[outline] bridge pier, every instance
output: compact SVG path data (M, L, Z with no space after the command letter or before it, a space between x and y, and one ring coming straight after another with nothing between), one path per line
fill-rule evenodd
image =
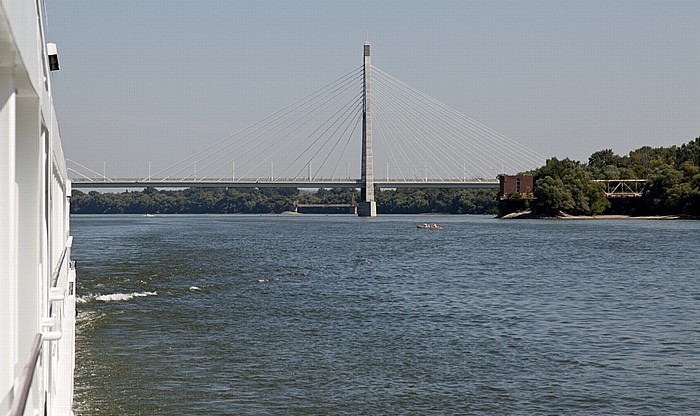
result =
M371 105L371 73L370 50L370 44L366 42L364 46L363 81L363 108L362 131L362 155L360 200L358 204L358 216L365 217L374 217L377 215L376 204L374 197L373 154L372 149L372 128Z
M359 201L357 208L357 215L361 217L373 217L377 216L376 201Z

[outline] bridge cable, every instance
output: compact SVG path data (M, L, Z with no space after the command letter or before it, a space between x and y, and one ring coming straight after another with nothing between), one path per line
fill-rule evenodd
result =
M348 120L350 121L345 127L339 138L335 142L333 146L329 151L325 158L317 170L314 176L318 175L337 146L342 140L344 135L352 124L352 112L348 112L346 117L341 124L339 124L333 132L328 137L322 146L317 150L315 154L310 157L312 161L318 154L326 145L330 140L338 131ZM361 105L362 100L358 99L355 104L356 108L354 114L356 116L361 109ZM300 171L294 178L298 178L302 171Z
M351 102L351 104L341 108L328 120L318 127L307 136L307 140L311 138L321 129L327 124L332 121L332 122L326 131L336 123L340 113L344 114L343 110L349 110L355 104ZM276 152L275 152L261 161L247 172L246 174L253 171L259 167L265 162L269 160ZM287 137L282 137L281 139L268 146L252 158L255 159L264 153L281 140ZM315 140L303 151L299 155L292 163L292 164L299 160L311 146L319 140L321 136ZM315 109L323 109L328 108L323 105L329 101L326 101L319 104ZM288 170L291 165L289 165L279 174L282 175ZM292 144L292 142L288 140L287 145ZM304 124L300 124L301 127ZM298 129L294 129L295 132Z
M458 131L452 125L453 119L444 119L443 114L431 114L431 117L425 117L429 112L429 108L415 114L412 118L415 121L422 120L415 129L421 130L428 134L432 139L436 139L443 143L452 151L456 154L462 154L467 156L454 146L463 147L468 154L469 150L461 140L457 140L454 144L448 140L452 135L459 136L468 132ZM415 105L409 106L403 102L408 100L398 99L401 108L401 113L409 113L416 108L415 101L422 99L419 97L411 97L415 99L409 100ZM457 165L459 161L454 158L450 152L444 154L451 159ZM388 88L387 92L392 96L400 93ZM492 156L494 163L498 161L497 157ZM446 122L440 123L436 122L441 118ZM486 152L490 155L495 155L496 153L490 152ZM431 127L426 130L426 126ZM441 134L435 134L436 132Z
M361 72L362 67L360 66L329 83L308 94L277 111L236 132L185 158L155 173L154 176L158 176L171 169L201 155L220 145L233 137L262 123L265 123L261 128L267 125L280 117L280 113L284 114L297 108L307 102L313 97L319 93L327 89L345 81L349 78ZM174 175L182 171L182 169L168 176L164 179L169 179ZM249 132L246 136L251 133Z
M315 111L323 107L324 104L335 98L342 92L347 90L349 86L353 85L354 78L349 79L324 92L316 97L312 97L284 114L269 122L243 137L241 139L257 132L255 136L250 138L247 142L240 144L226 153L220 154L223 150L231 145L231 143L219 151L219 157L210 162L205 166L207 167L229 156L254 140L265 135L269 138L273 138L277 135L282 133L288 126L284 124L287 120L292 119L292 125L304 119L296 115L293 111L300 110L308 106L316 106L310 111ZM239 157L246 154L255 148L249 148L242 153L238 155ZM272 133L273 129L277 128L283 124L282 130ZM328 97L320 104L316 104L324 95ZM303 121L295 130L303 126ZM274 121L274 125L270 126Z
M283 140L287 140L287 144L270 154L257 165L241 176L244 177L285 148L293 142L288 140L288 136L302 128L304 128L307 122L305 118L299 117L295 114L290 125L285 125L278 131L270 133L270 130L262 132L256 136L256 138L266 133L269 139L273 139L277 136L282 135L276 141L272 141L267 147L260 151L250 159L254 160L271 148L277 145ZM338 93L317 104L307 115L311 114L313 116L318 115L317 111L325 109L328 102L333 99L337 98L340 93L347 90L351 84L347 84L343 89L339 89ZM221 155L217 160L228 157L242 146L238 146L238 148L234 149L226 154ZM238 155L239 157L248 153L255 148L250 148ZM281 122L273 126L273 129L278 127L283 123ZM287 131L288 128L293 126L299 124L290 131ZM263 146L257 146L258 149Z
M344 116L351 113L352 109L358 105L361 101L361 93L358 93L350 104L345 106L340 109L328 120L314 130L308 137L310 139L320 130L325 126L329 124L319 135L316 139L311 142L297 157L291 164L290 163L281 174L285 172L296 162L310 150L323 136L326 133ZM310 159L312 161L333 135L330 135L326 141L316 152ZM302 169L308 164L302 164ZM294 178L298 177L299 173Z
M81 168L86 170L98 176L95 177L102 177L103 180L107 180L112 181L112 179L105 176L81 164L74 160L68 159L66 159L66 162L69 162L74 164ZM79 172L75 170L73 170L74 172L79 174L87 178L87 176L83 175Z
M362 108L360 107L357 117L352 130L348 136L348 138L345 143L345 145L331 173L331 178L333 178L340 162L343 158L344 155L351 140L354 135L360 120L362 120L361 113L362 115Z
M378 73L382 75L389 80L420 97L424 98L427 102L431 103L439 110L439 114L445 113L452 114L463 125L478 133L489 141L494 142L502 148L510 149L512 154L512 148L518 148L520 159L525 155L530 163L538 164L545 159L543 156L516 142L504 135L476 121L461 113L403 82L393 77L380 69L375 67ZM502 141L497 141L493 138L489 138L489 134L497 137ZM501 142L507 142L512 147L506 148Z
M407 123L413 122L410 124L401 123L405 130L409 125L411 134L428 154L435 157L435 149L428 148L424 144L425 140L419 140L413 131L418 131L425 135L425 138L429 138L443 142L448 146L448 152L445 152L443 156L451 160L457 166L460 161L455 158L454 155L462 153L447 141L444 134L434 134L441 131L440 125L432 125L431 117L425 117L426 111L416 111L417 106L415 101L410 101L412 105L408 105L404 99L387 86L386 93L379 87L380 95L387 94L387 101L392 102L390 98L394 98L396 103L396 110L402 119L407 119ZM456 178L455 172L439 159L437 160L448 173ZM382 78L377 77L378 82L377 85L381 87L384 81L378 81Z
M335 98L355 82L359 72L358 70L356 76L330 86L327 90L320 93L315 96L309 96L301 103L262 125L238 139L240 141L249 136L256 134L243 143L235 142L228 144L221 149L215 151L215 153L209 154L195 162L196 163L206 159L218 153L218 157L211 161L204 167L208 167L225 158L249 144L254 140L266 134L273 138L288 127L282 123L286 123L288 119L293 119L292 124L293 125L300 120L295 111L304 109L306 107L316 106L310 111L316 111L326 103ZM221 153L224 149L238 143L238 145L226 153ZM249 148L237 156L244 155L254 149ZM274 133L270 133L273 129L277 129L281 125L283 125L282 129ZM328 97L318 105L318 100L324 96ZM186 167L175 173L182 172ZM303 121L297 128L297 129L303 125ZM216 170L222 169L218 167Z
M393 151L393 140L384 132L385 130L383 120L380 111L374 111L374 121L376 121L376 131L378 140L374 143L377 143L377 155L381 154L380 150L382 147L387 149L388 152L395 165L400 177L405 181L405 176L397 159ZM387 167L386 180L389 181L389 170Z
M416 154L420 156L427 168L431 171L433 176L443 180L436 168L436 164L450 175L455 175L446 163L440 158L435 158L435 149L429 148L425 140L423 140L416 134L420 133L425 134L424 129L425 122L421 123L416 123L420 118L420 114L416 115L410 114L410 109L402 102L397 100L395 106L387 106L386 110L390 120L396 120L395 128L399 131L403 131L403 134L412 137L415 141L405 141ZM378 99L386 98L386 103L392 103L388 95L384 96L385 91L380 88L377 88ZM427 176L422 178L427 181ZM378 82L377 87L382 85ZM430 163L429 159L435 162ZM417 150L416 146L421 148ZM409 115L413 116L409 118Z
M419 107L413 101L412 106L408 106L405 102L406 100L397 98L399 114L410 114L412 121L418 126L411 129L421 131L429 138L445 143L449 151L444 153L444 157L451 159L456 166L465 161L456 159L454 155L464 154L446 139L447 134L442 128L442 123L434 125L432 120L436 116L430 117L424 116L429 113L424 110L420 111L416 111L416 114L410 113ZM394 97L395 93L392 89L387 89L387 94ZM456 177L455 173L448 167L446 167L452 176ZM429 149L429 154L434 155L435 149ZM442 134L436 134L442 132Z
M374 114L375 114L377 121L377 130L378 134L385 139L385 143L380 140L377 142L385 147L391 155L395 163L400 176L406 181L406 177L401 168L401 165L396 158L394 151L392 149L395 147L399 152L403 153L405 160L410 160L410 157L406 153L404 147L399 145L399 140L395 137L393 132L394 130L389 127L389 122L386 122L382 110L381 100L375 100L376 105ZM416 171L417 177L420 177L420 172ZM410 167L414 167L414 164L409 164Z

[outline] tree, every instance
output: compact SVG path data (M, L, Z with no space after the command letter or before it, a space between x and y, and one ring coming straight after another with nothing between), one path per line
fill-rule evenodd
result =
M533 205L533 211L549 214L556 214L560 212L576 215L595 215L603 212L611 205L605 198L603 187L599 184L592 181L592 176L580 162L573 161L568 158L560 161L556 158L547 159L546 165L534 172L535 180L534 193L536 200ZM604 151L602 158L611 158L611 151Z
M572 196L561 179L552 177L548 175L537 180L535 184L534 194L537 202L532 207L537 211L548 214L555 214L572 210L574 206L574 201Z

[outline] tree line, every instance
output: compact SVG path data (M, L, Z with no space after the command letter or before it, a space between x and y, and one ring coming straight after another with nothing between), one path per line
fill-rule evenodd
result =
M86 193L77 190L73 191L71 202L71 213L78 214L190 214L211 213L222 214L243 213L247 214L280 213L293 209L295 203L304 204L349 204L360 199L359 192L354 189L335 188L331 189L320 189L315 192L302 191L294 188L192 188L181 190L160 190L153 188L147 188L142 191L128 191L120 193L102 193L94 191ZM449 214L494 214L497 209L496 190L459 189L396 189L375 192L378 212L384 214L444 213Z
M526 174L534 175L534 199L527 203L533 212L548 215L564 213L574 215L595 215L605 213L637 215L680 215L700 217L700 137L680 146L654 148L647 146L631 151L627 156L618 156L610 148L593 153L586 162L552 158L543 166ZM360 199L356 189L320 189L315 192L284 188L241 189L237 188L193 188L181 190L162 190L147 188L141 192L105 193L72 191L71 212L78 214L116 214L279 213L293 209L294 203L309 204L349 204ZM496 190L474 189L395 189L375 192L378 214L393 214L443 213L448 214L507 214L498 205L499 196ZM647 179L640 198L606 199L604 184L592 181L596 179Z
M696 217L700 216L700 137L688 143L678 146L654 148L647 146L631 151L627 156L619 156L609 149L599 151L592 154L586 164L568 159L560 160L553 158L547 160L545 165L531 172L534 177L534 198L529 207L535 212L550 215L562 213L577 215L593 215L605 213L611 213L635 215L682 215ZM596 179L647 179L640 198L605 199L604 184L592 181Z

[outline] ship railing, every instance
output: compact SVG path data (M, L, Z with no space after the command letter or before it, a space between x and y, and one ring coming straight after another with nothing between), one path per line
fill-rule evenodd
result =
M30 358L23 368L20 381L20 388L9 414L11 416L20 416L24 415L25 410L34 376L39 357L41 353L43 342L43 335L39 332L35 337L32 348Z
M36 334L32 346L30 356L23 368L21 376L19 380L17 394L9 413L9 416L22 416L24 415L39 358L43 348L44 341L54 341L60 339L62 335L61 329L61 322L57 321L55 316L50 316L49 318L45 318L42 323L42 332ZM54 315L52 311L54 302L63 301L63 291L57 286L66 258L69 254L72 244L72 237L68 237L66 244L60 255L51 277L51 289L50 294L51 308L48 315ZM51 331L43 331L43 329L53 327ZM70 266L74 268L74 262L70 262ZM58 324L60 330L54 330Z
M61 270L62 270L64 261L69 250L72 246L72 236L70 236L66 242L66 245L60 254L59 259L56 265L52 274L51 281L51 285L54 289L57 285Z

